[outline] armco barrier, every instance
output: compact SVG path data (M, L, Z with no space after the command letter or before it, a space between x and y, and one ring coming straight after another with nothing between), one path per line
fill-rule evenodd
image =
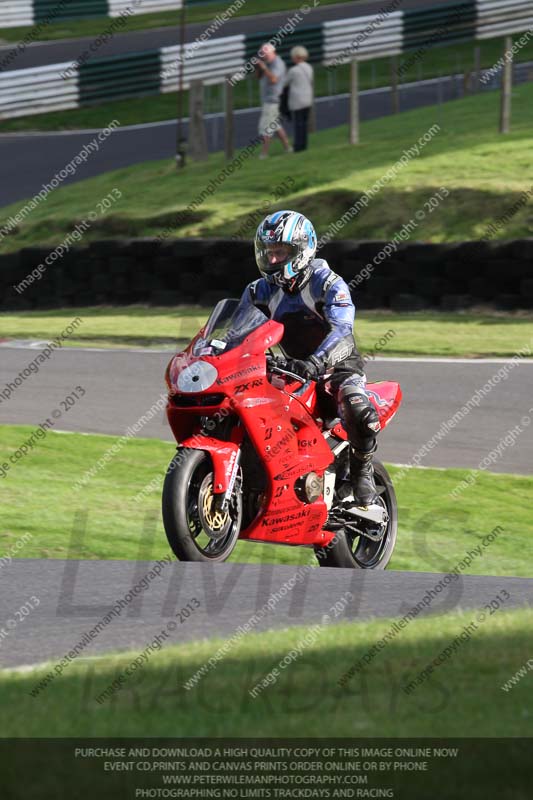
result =
M79 79L77 74L63 78L60 74L69 67L68 63L54 65L43 66L33 70L23 70L8 72L0 72L0 119L27 115L29 106L33 114L77 108L80 104Z
M91 104L133 93L144 94L155 93L159 92L159 86L161 67L161 61L158 50L105 58L95 59L79 67L78 76L79 97L81 105Z
M53 248L26 248L15 254L0 255L0 292L2 311L91 305L140 303L170 306L187 303L198 303L210 306L223 296L239 296L246 283L258 277L251 241L186 239L161 241L155 239L100 240L72 250L45 270L41 278L21 287L21 282L42 264ZM533 280L531 269L533 258L533 238L506 243L470 242L447 244L412 243L400 246L394 257L381 262L378 256L386 242L335 241L325 245L320 252L334 270L351 283L356 306L363 308L391 308L397 312L430 308L456 310L477 305L489 305L504 309L533 309Z
M290 49L294 44L306 44L312 62L330 66L347 63L354 57L367 60L477 39L482 39L529 31L533 39L533 0L468 0L435 7L398 10L399 0L392 0L374 15L330 21L317 25L301 25L284 35L277 30L223 37L214 36L221 25L212 23L213 31L206 23L205 38L185 44L183 52L183 87L188 88L191 80L198 78L209 84L223 83L230 74L236 81L250 73L244 68L262 43L275 37L281 55L288 61ZM0 75L0 119L40 113L46 110L75 107L117 98L176 91L178 86L180 47L176 46L106 58L93 58L84 64L50 65L44 73L41 67L7 72L12 63L9 54L3 59L5 66ZM73 78L71 89L79 89L75 106L66 105L61 81L63 77ZM17 90L17 81L31 82L39 76L35 102ZM115 3L116 15L126 0L108 0ZM0 0L0 20L3 8L13 5ZM38 0L50 4L55 0ZM154 4L157 0L140 0Z
M507 0L503 3L499 0L477 0L477 39L491 38L496 35L510 34L518 32L517 26L526 25L519 30L533 29L533 5L530 0Z
M35 21L34 9L32 0L0 0L0 28L3 28L32 25Z

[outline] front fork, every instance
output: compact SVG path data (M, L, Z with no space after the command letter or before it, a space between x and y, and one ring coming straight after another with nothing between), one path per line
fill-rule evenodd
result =
M236 480L240 466L241 456L241 450L239 449L237 453L227 487L221 494L215 494L215 508L223 512L227 511L234 489Z

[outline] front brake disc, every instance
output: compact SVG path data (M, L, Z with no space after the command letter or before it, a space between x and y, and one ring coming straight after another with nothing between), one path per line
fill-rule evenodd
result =
M210 538L217 539L226 535L231 527L232 521L229 510L223 511L217 507L216 499L213 492L213 473L208 473L203 480L199 492L198 514L204 531Z

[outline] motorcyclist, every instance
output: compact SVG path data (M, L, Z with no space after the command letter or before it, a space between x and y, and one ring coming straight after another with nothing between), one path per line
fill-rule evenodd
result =
M355 499L360 506L367 506L376 500L376 488L373 475L372 458L377 448L376 437L380 427L378 415L365 390L366 380L363 361L356 347L353 334L355 311L349 288L343 279L332 271L325 260L316 257L317 239L313 224L301 213L285 210L268 215L258 226L255 238L255 258L262 277L247 286L241 299L242 304L253 303L271 318L284 324L285 330L280 346L290 359L286 368L302 377L319 380L320 389L333 397L350 441L350 470Z

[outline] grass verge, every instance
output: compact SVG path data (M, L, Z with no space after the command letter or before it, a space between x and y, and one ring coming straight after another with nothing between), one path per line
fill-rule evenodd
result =
M116 441L118 437L49 432L23 460L11 465L2 481L2 520L0 526L0 552L8 553L23 536L26 543L17 555L27 558L140 559L160 558L168 552L160 511L160 487L165 470L173 455L174 445L154 439L131 439L79 491L72 488ZM450 500L449 494L469 471L462 469L410 469L395 484L398 499L400 527L397 545L391 564L391 569L433 572L445 572L455 566L499 524L502 528L497 538L474 558L467 571L473 574L533 576L533 544L530 503L533 486L533 477L482 473L476 483L462 494L459 501ZM309 549L242 543L237 545L231 561L255 563L315 564L314 556ZM32 428L25 426L0 426L3 460L9 463L9 457L30 435ZM152 479L155 487L138 501L134 499ZM399 469L390 467L393 480Z
M106 702L96 703L96 699L137 654L127 654L78 662L34 698L29 693L47 673L46 667L24 673L0 672L0 701L2 705L2 737L162 736L321 737L531 737L533 722L530 709L531 674L507 693L500 688L530 656L530 635L533 613L527 610L510 612L498 611L485 620L465 643L410 695L402 689L476 617L478 611L457 612L435 618L416 618L375 657L370 667L360 671L342 689L337 682L390 628L390 619L338 624L321 630L313 643L303 649L301 657L280 672L279 680L254 699L248 692L302 640L308 629L301 628L247 635L190 691L183 684L216 652L222 640L169 646L157 653Z
M252 237L259 218L277 208L297 208L312 218L319 235L340 218L354 202L392 167L406 150L417 144L435 124L441 127L431 141L376 193L365 210L355 215L335 235L339 238L390 240L411 218L420 220L411 235L412 239L440 242L474 239L484 236L489 225L515 205L524 191L532 190L530 172L533 114L533 83L516 87L512 134L504 137L498 134L499 95L486 93L440 106L422 108L389 118L385 126L380 119L362 124L362 146L350 147L345 126L316 134L309 151L285 157L275 147L269 160L260 162L255 153L238 161L238 168L224 180L219 178L216 193L202 195L210 181L218 177L225 164L222 154L213 154L207 162L191 163L178 173L173 162L150 162L115 171L56 190L33 210L24 222L1 242L3 253L31 245L57 245L113 188L119 188L123 196L106 215L96 220L84 236L84 242L114 236L154 236L168 230L171 236L227 237L232 235ZM533 233L532 203L524 202L494 236L494 240L527 237ZM449 193L436 210L420 215L420 211L444 185ZM6 219L24 206L23 200L4 209ZM285 186L278 202L272 200L271 188ZM201 212L191 215L188 207L196 200ZM501 164L505 162L505 184L501 179ZM177 225L179 212L185 221Z
M110 18L96 17L78 20L68 19L46 25L39 32L39 38L35 41L47 41L68 38L96 37L104 33L113 22ZM150 14L141 14L126 16L124 24L118 29L120 34L157 28L179 25L181 12L169 10ZM207 0L204 2L188 3L186 20L188 24L212 21L218 14L228 10L229 3L224 0ZM231 20L241 17L268 14L285 10L292 10L288 0L249 0L231 16ZM0 39L11 42L16 42L31 34L33 26L0 29ZM320 0L320 6L347 3L362 2L366 0ZM268 17L261 26L270 29Z
M391 356L507 357L512 355L525 346L533 347L533 314L524 312L515 314L497 313L454 313L424 312L396 314L384 312L358 312L355 332L361 353ZM201 307L187 307L165 308L132 306L121 308L73 308L68 310L32 311L12 313L0 313L0 338L44 340L51 341L77 316L84 320L71 339L65 340L64 344L70 346L121 347L143 346L154 347L167 346L171 348L178 342L189 342L210 314L209 310Z

